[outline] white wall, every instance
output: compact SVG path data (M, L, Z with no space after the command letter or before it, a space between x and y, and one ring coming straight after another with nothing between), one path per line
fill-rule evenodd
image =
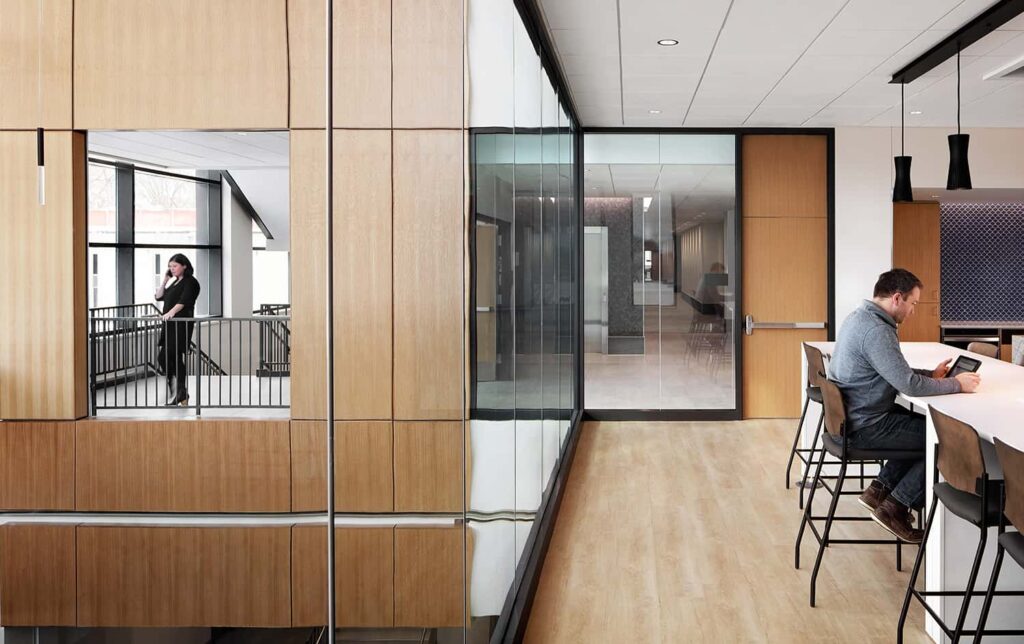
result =
M253 303L253 275L252 220L243 208L226 182L222 182L222 259L223 317L248 317L252 315Z
M863 298L869 297L877 275L891 268L892 238L892 211L891 194L894 177L893 156L899 152L900 132L898 128L836 128L835 154L836 318L839 325ZM969 155L973 188L1024 189L1024 129L970 128L962 131L971 135ZM906 154L912 156L911 183L919 197L922 188L945 188L948 165L947 135L955 131L943 128L908 128L906 132Z

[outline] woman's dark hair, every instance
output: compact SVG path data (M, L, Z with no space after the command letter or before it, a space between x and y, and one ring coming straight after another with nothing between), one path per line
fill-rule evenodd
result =
M915 288L922 288L923 284L914 274L905 269L895 268L880 275L875 285L873 296L877 298L880 297L888 297L896 293L907 295Z
M189 259L184 254L176 253L169 260L169 262L174 262L185 267L185 276L192 277L194 273L194 269Z

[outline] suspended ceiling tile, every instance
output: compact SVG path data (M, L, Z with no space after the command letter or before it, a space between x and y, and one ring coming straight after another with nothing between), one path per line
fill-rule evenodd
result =
M832 24L833 29L885 29L889 28L927 30L962 2L960 0L902 0L895 2L891 0L851 0Z

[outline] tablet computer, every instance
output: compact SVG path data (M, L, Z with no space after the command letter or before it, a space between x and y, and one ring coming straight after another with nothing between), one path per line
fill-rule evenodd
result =
M945 377L954 377L960 373L977 372L981 365L981 361L976 359L961 355L955 361L947 373Z

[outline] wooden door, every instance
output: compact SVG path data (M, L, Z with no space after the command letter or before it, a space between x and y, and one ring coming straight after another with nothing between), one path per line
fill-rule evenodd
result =
M893 203L893 267L907 269L916 275L923 283L920 300L914 314L899 326L899 335L902 342L938 342L940 337L941 272L940 261L940 208L938 202Z
M825 323L828 318L828 225L827 138L822 135L749 135L742 138L743 287L742 312L756 323ZM801 342L826 340L827 329L760 329L743 335L743 410L745 418L796 417L800 414L801 394Z

